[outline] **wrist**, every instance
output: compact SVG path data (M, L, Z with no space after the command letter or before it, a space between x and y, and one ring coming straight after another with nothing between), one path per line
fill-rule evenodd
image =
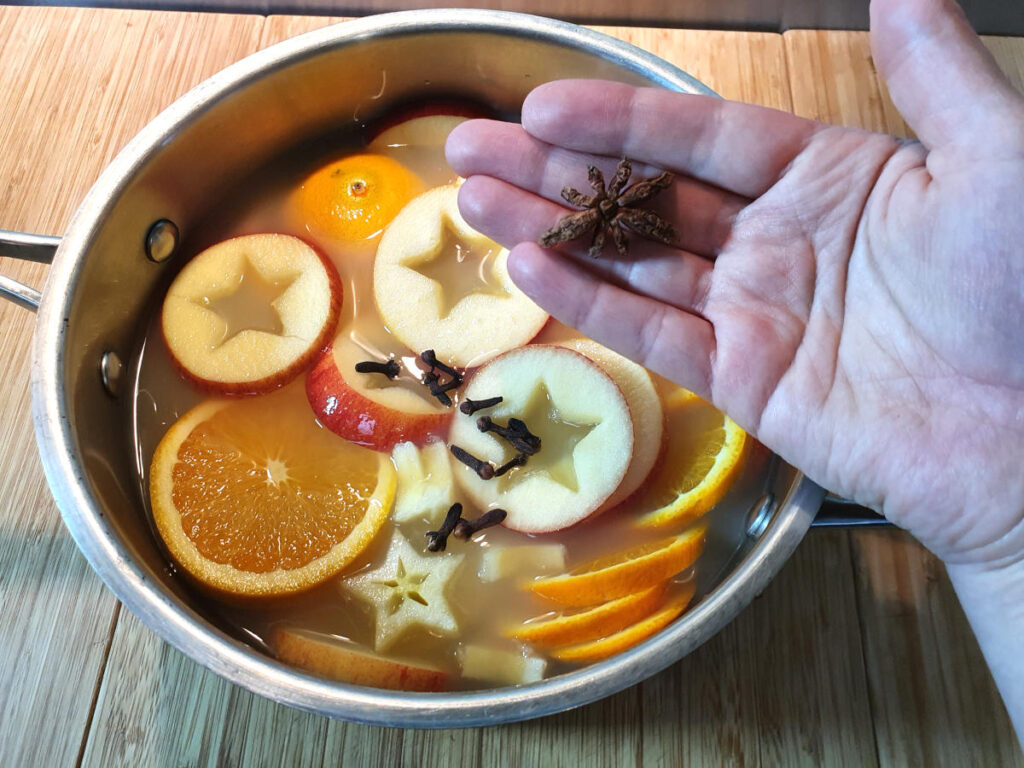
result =
M1024 657L1021 653L1020 638L1024 636L1024 553L1016 558L1005 558L992 562L947 563L947 571L988 664L1019 738L1024 744Z

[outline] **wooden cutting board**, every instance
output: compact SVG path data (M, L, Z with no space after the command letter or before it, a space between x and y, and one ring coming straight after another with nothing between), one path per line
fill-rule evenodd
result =
M649 681L590 706L537 721L493 728L427 732L384 729L336 722L281 707L222 681L164 644L119 605L88 567L60 522L42 475L27 411L31 313L0 303L0 600L0 761L0 765L315 765L348 761L355 765L803 765L1024 765L1006 716L940 564L902 533L813 532L765 593L706 646ZM0 6L0 228L59 234L96 176L125 142L178 95L215 71L268 44L329 23L331 19ZM865 34L802 32L784 35L682 30L610 28L603 30L652 51L694 74L724 96L879 130L906 130L873 73ZM1024 41L989 40L1004 67L1024 83ZM0 260L0 272L40 285L46 268Z

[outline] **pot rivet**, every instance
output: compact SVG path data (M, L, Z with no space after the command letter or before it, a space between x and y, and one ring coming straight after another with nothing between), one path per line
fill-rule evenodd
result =
M177 248L180 236L178 226L168 219L160 219L152 224L147 233L145 240L145 248L147 257L153 262L160 263L171 257Z
M121 360L115 352L109 351L103 354L100 364L100 372L104 388L112 396L117 397L120 391L120 386L124 368Z
M770 493L760 498L753 506L748 516L748 520L746 530L747 535L751 538L758 538L763 534L772 518L776 509L776 505L774 495Z

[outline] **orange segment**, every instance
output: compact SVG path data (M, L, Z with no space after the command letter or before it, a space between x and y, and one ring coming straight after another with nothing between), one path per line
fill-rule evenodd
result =
M334 575L363 551L380 530L391 508L396 486L395 472L386 455L341 440L317 425L299 387L291 387L272 395L243 401L207 401L185 414L171 427L158 446L151 465L150 494L155 523L172 556L188 573L211 587L241 595L278 595L306 589Z
M375 237L385 228L406 203L423 190L423 184L417 176L397 161L381 155L359 154L328 164L307 177L296 192L297 213L307 228L314 233L349 242L357 242Z
M666 584L660 584L649 589L581 611L563 612L549 618L531 620L515 627L507 633L512 637L534 645L549 646L583 642L596 639L621 630L635 623L655 610L664 602Z
M676 536L637 546L620 553L592 561L563 575L535 580L527 585L536 594L566 606L591 606L640 592L658 584L692 565L704 548L705 526L698 526Z
M619 653L638 644L656 633L666 626L683 612L692 599L695 587L692 579L684 585L682 593L672 599L661 609L647 618L625 629L598 640L559 648L551 652L552 657L563 661L576 662L595 662Z
M661 527L688 523L704 514L722 499L738 472L746 443L746 433L734 422L705 401L685 390L678 390L665 401L666 422L666 443L661 461L646 482L644 489L631 501L635 509L648 510L635 521L641 527Z

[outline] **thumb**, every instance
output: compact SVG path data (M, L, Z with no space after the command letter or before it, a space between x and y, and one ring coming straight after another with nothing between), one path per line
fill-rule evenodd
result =
M999 150L1006 145L1020 147L1024 133L1024 102L975 33L955 0L872 0L870 7L872 53L878 69L886 81L895 105L926 147L933 150L949 144Z

